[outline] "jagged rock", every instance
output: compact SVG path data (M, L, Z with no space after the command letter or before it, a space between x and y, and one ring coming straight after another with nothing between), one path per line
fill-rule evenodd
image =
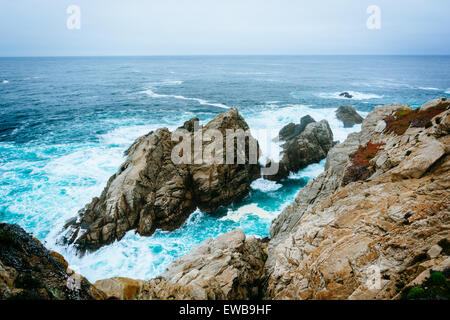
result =
M171 140L171 132L166 128L157 130L137 139L127 151L127 159L109 180L106 187L99 198L94 198L91 203L79 212L79 216L67 222L63 243L74 243L77 249L82 252L88 250L92 251L123 237L127 231L134 229L141 235L150 236L156 229L171 230L178 228L197 207L206 212L212 212L221 206L228 205L244 197L249 193L251 182L259 177L259 164L249 164L249 154L245 155L245 164L220 164L174 164L171 157L173 148L180 142ZM217 116L203 128L203 132L213 129L221 132L226 142L226 129L250 129L236 108L234 108L226 113ZM198 119L194 118L184 124L182 128L197 136L201 131L192 132ZM212 142L203 143L203 152ZM246 151L251 141L246 140ZM235 143L235 160L237 155Z
M268 247L268 259L265 266L267 279L266 298L283 299L387 299L398 298L399 283L410 283L424 271L423 264L427 264L426 270L437 270L443 261L448 261L449 250L437 250L448 246L450 235L450 157L449 152L450 138L443 129L438 135L434 134L441 123L449 122L450 110L444 110L432 119L431 126L417 127L411 126L401 135L387 133L379 129L381 121L395 113L407 114L411 108L403 105L377 106L363 122L361 132L349 135L346 141L334 147L329 153L324 173L310 182L299 192L294 203L283 211L274 222L271 229L272 238ZM369 143L384 145L370 161L374 172L365 180L342 184L346 171L352 164L350 154ZM420 161L412 172L412 164L418 155L426 155L428 161Z
M143 281L121 278L114 278L97 281L95 285L104 291L110 297L125 299L147 300L160 299L246 299L257 298L261 296L261 282L266 256L266 242L256 238L247 238L240 228L214 239L206 240L191 250L186 256L176 259L160 277L147 281Z
M290 139L304 131L304 130L309 123L313 123L316 122L311 116L307 115L303 117L302 117L300 121L300 124L297 124L291 123L282 128L279 133L279 138L282 140L286 141Z
M83 277L74 273L67 268L68 264L61 255L55 252L48 251L37 239L26 233L23 229L18 226L4 223L0 223L0 300L7 299L15 299L82 300L104 299L106 296L100 291L93 286Z
M353 106L342 106L338 108L336 112L336 116L339 120L343 122L345 128L350 128L354 126L356 124L361 124L363 120L363 119L356 111Z
M342 97L350 99L354 97L350 94L351 93L346 92L344 92L338 95L341 97Z
M279 163L279 169L277 174L270 176L264 178L275 181L278 181L288 177L291 171L295 173L313 163L319 162L326 157L328 152L334 144L333 139L333 134L327 121L323 120L319 122L315 122L310 116L302 117L301 124L293 128L283 128L281 134L284 138L286 142L282 146L283 149L281 161Z

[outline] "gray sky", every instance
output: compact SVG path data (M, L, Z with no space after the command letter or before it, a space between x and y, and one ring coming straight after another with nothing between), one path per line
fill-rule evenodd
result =
M450 54L450 20L449 15L450 1L443 0L250 0L0 0L0 56L117 55L172 55L195 54ZM65 24L69 16L66 12L68 6L74 4L81 8L81 30L69 30ZM381 10L381 30L369 30L365 24L370 15L365 12L370 5L378 5Z

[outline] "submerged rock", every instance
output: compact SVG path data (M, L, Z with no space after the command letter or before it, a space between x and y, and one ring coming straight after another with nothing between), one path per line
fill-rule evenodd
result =
M220 207L241 199L249 193L251 182L259 177L260 169L257 163L251 164L247 152L243 164L237 164L237 156L236 143L234 148L235 160L233 165L211 163L192 164L192 162L176 164L172 161L172 152L179 141L172 141L172 133L166 128L157 130L137 139L127 151L127 159L109 180L106 187L99 198L94 198L90 204L80 211L78 217L68 222L66 226L67 230L63 240L65 243L74 244L79 251L95 250L122 238L127 231L135 229L140 235L151 236L156 229L173 230L179 227L197 207L206 212L211 212ZM236 108L216 117L203 128L203 132L214 130L221 132L226 142L226 130L249 130L248 126ZM201 135L201 131L193 132L198 119L192 119L184 124L182 128L195 137ZM247 151L251 140L257 142L252 136L244 142ZM200 150L205 153L211 142L205 142ZM195 153L191 160L196 159Z
M342 97L350 99L354 97L350 94L351 93L346 92L344 92L338 95L341 97Z
M264 269L264 264L267 257L266 250L266 242L256 238L247 238L240 228L214 239L208 239L192 249L186 256L176 259L160 277L147 281L136 280L124 278L114 278L97 281L95 285L104 291L110 297L132 300L177 299L251 299L260 298L262 285L261 281Z
M12 299L79 300L86 300L103 299L107 296L90 284L88 280L68 269L68 264L60 254L47 250L37 239L26 233L23 229L18 226L4 223L0 223L0 300L5 299Z
M363 119L356 111L353 106L341 106L337 109L336 114L336 118L343 122L345 128L350 128L354 126L356 124L361 124L363 121Z
M279 169L277 174L270 176L264 178L274 181L278 181L288 177L291 172L297 172L302 169L306 168L310 164L319 162L326 157L327 154L334 144L333 139L333 134L327 121L323 120L319 122L315 122L315 120L309 116L306 116L301 119L301 123L297 125L290 124L282 129L279 135L285 141L283 145L282 159L279 163Z

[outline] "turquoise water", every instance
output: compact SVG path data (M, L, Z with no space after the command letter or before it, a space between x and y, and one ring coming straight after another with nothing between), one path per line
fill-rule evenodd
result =
M450 97L450 57L338 57L131 57L109 58L1 58L0 66L0 221L17 223L36 236L50 248L62 252L72 267L92 281L113 276L124 276L146 279L156 276L174 259L205 239L240 227L249 235L268 237L271 220L294 199L295 195L308 181L322 172L324 162L313 165L277 185L261 179L253 183L251 194L241 202L208 215L198 211L178 230L171 232L158 231L151 237L141 237L130 231L123 240L80 258L76 256L71 248L60 247L55 244L63 224L95 196L100 194L107 181L124 159L123 152L137 137L164 125L172 129L196 115L205 122L232 106L237 106L253 130L269 129L275 131L291 121L297 122L308 113L317 120L329 120L336 140L344 140L348 133L359 130L359 126L345 130L333 114L339 105L352 104L364 116L376 105L397 102L418 106L431 99L442 96ZM355 96L350 100L339 97L341 91L348 91ZM263 148L264 153L270 155L275 151Z

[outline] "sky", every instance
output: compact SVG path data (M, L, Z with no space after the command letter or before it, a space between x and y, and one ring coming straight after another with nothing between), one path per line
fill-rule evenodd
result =
M120 55L260 55L359 54L450 54L450 0L220 0L0 0L0 56L83 56ZM74 4L80 8L80 29L69 29L66 24L71 15L67 13L67 8ZM367 28L367 20L373 15L366 12L370 5L376 5L380 10L380 29Z

